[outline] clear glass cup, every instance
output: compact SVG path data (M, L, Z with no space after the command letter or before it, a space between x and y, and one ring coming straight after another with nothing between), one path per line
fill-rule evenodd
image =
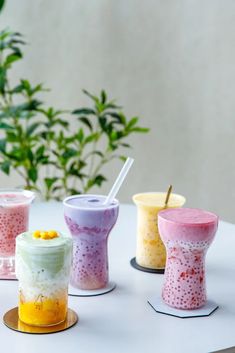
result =
M107 205L102 205L107 196L89 195L78 195L67 197L64 201L64 214L66 223L73 238L73 261L70 281L71 285L77 288L87 290L100 289L106 287L109 281L108 262L108 248L107 250L108 235L115 224L118 216L119 204L116 198L112 203Z
M195 309L203 306L206 302L207 298L206 292L205 261L206 253L210 245L214 238L218 225L218 217L212 213L198 209L184 208L170 209L159 212L158 217L158 224L161 237L167 249L167 257L162 294L163 301L170 306L179 309Z
M166 193L156 192L140 193L133 196L133 200L137 207L138 214L137 215L137 237L136 256L136 260L137 264L143 267L154 269L164 269L166 261L166 252L165 247L159 235L157 220L158 212L163 209L166 197ZM185 202L185 198L183 196L171 193L167 208L172 208L179 207L183 206Z
M0 189L0 278L5 279L15 279L15 239L17 235L28 230L29 212L30 205L36 195L32 192L27 190L17 189Z
M19 281L19 319L26 324L34 326L49 326L56 325L62 322L66 319L67 312L68 292L68 287L72 256L72 238L59 233L57 237L50 239L35 238L33 232L25 232L16 237L16 275Z

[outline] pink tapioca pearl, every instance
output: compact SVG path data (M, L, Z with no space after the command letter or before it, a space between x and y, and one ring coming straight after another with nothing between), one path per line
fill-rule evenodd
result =
M203 306L206 301L205 270L205 258L206 252L214 237L218 223L218 217L210 212L197 209L177 208L179 209L169 209L159 212L158 219L158 224L161 237L167 249L167 259L165 273L165 277L162 294L163 299L168 305L183 309L194 309ZM177 290L175 284L178 283Z
M1 218L0 237L1 242L0 251L0 256L13 256L15 251L15 239L17 235L27 230L28 226L28 215L29 205L17 205L13 207L0 207L0 220Z

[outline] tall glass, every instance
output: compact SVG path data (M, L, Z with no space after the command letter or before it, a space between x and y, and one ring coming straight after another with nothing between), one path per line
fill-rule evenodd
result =
M166 197L166 193L155 192L157 193L142 193L134 195L133 198L134 203L137 205L138 214L137 221L137 236L136 259L137 264L143 267L154 269L164 269L166 261L166 252L165 247L159 235L157 220L158 212L164 208L165 201ZM171 194L167 207L170 208L181 207L185 203L185 199L183 196L175 194Z
M106 287L109 281L108 262L108 252L107 248L108 236L111 230L115 224L118 216L119 204L117 200L114 200L111 204L103 205L103 203L106 197L99 195L77 195L66 198L64 201L64 212L65 220L73 238L73 261L70 281L71 285L77 288L87 290L100 289Z
M206 253L210 245L214 238L218 225L218 217L212 213L198 209L183 208L160 211L158 215L158 222L160 234L167 250L167 258L162 295L163 301L170 306L180 309L195 309L201 307L205 304L207 299L206 292L205 265L205 259Z
M50 326L58 324L62 322L66 319L67 312L68 290L68 286L72 257L72 238L59 233L56 237L52 238L44 235L48 232L42 232L42 237L35 237L35 233L27 232L16 237L16 274L19 281L19 319L26 324L36 326Z
M17 189L0 189L0 278L11 279L15 279L15 239L17 235L23 232L27 231L28 227L29 213L29 207L35 196L33 192L25 190Z

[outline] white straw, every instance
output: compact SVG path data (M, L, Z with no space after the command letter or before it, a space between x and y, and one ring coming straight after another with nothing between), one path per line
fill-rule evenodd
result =
M107 197L104 202L104 205L111 203L114 199L120 188L134 160L133 158L128 157L116 180Z

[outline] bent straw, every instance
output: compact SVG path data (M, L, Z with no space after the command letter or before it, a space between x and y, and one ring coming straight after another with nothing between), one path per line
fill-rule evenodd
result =
M110 203L112 203L122 184L134 160L133 158L128 157L116 180L111 189L103 204L106 205Z
M168 189L166 197L165 202L164 208L166 208L170 197L170 195L172 191L172 185L170 185Z

